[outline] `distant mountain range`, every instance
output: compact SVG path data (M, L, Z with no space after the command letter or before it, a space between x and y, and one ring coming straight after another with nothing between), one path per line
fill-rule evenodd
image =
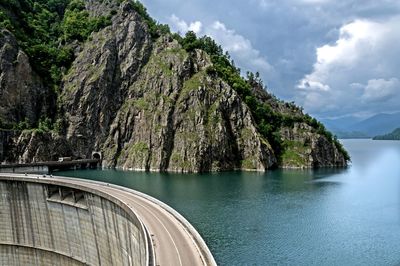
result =
M321 122L323 122L327 128L340 138L371 138L379 135L383 135L388 133L400 127L400 112L392 114L378 114L371 117L363 120L352 117L348 117L336 119L321 119Z

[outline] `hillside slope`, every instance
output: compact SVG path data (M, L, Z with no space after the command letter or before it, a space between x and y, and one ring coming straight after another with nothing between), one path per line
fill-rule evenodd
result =
M395 129L393 132L383 135L376 136L372 139L377 140L400 140L400 128Z
M2 160L10 162L26 162L55 159L59 156L72 156L76 158L88 158L94 150L103 152L103 166L129 169L195 172L240 169L264 171L272 167L308 167L345 166L350 158L337 140L316 120L302 113L301 109L292 104L282 102L265 91L259 78L250 73L247 79L242 78L239 71L216 43L205 37L198 39L192 32L183 37L170 33L167 26L158 24L148 16L143 6L137 2L64 0L54 7L35 0L33 7L26 1L24 8L31 13L20 13L10 4L0 4L3 29L0 34L0 78L2 101L0 105L0 125L8 131L2 131ZM29 46L26 41L30 23L37 25L43 12L49 12L54 15L54 20L40 25L56 29L51 36L46 36ZM43 47L41 42L49 37L50 46ZM88 22L82 26L81 21Z

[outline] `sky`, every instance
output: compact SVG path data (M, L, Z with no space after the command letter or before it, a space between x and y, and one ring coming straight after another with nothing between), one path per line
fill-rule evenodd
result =
M190 30L196 32L199 36L208 35L212 37L228 51L238 67L245 71L259 71L268 90L280 98L289 101L294 101L308 113L321 119L327 118L352 117L365 118L378 113L393 113L400 110L400 0L246 0L141 0L152 16L159 22L169 24L173 31L183 34Z

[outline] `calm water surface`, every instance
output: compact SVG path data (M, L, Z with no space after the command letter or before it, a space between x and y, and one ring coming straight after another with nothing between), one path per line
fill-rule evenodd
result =
M204 238L220 265L396 265L400 265L400 141L342 140L352 157L352 166L344 170L290 171L272 171L264 174L240 172L211 174L170 174L142 173L108 170L89 170L61 172L62 175L79 177L108 182L136 189L151 195L169 204L185 216L198 230Z

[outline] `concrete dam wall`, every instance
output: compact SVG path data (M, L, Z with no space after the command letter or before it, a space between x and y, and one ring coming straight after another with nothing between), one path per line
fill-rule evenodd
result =
M111 197L76 187L68 187L57 184L11 180L0 180L0 265L148 265L147 236L145 228L133 211L120 201Z

